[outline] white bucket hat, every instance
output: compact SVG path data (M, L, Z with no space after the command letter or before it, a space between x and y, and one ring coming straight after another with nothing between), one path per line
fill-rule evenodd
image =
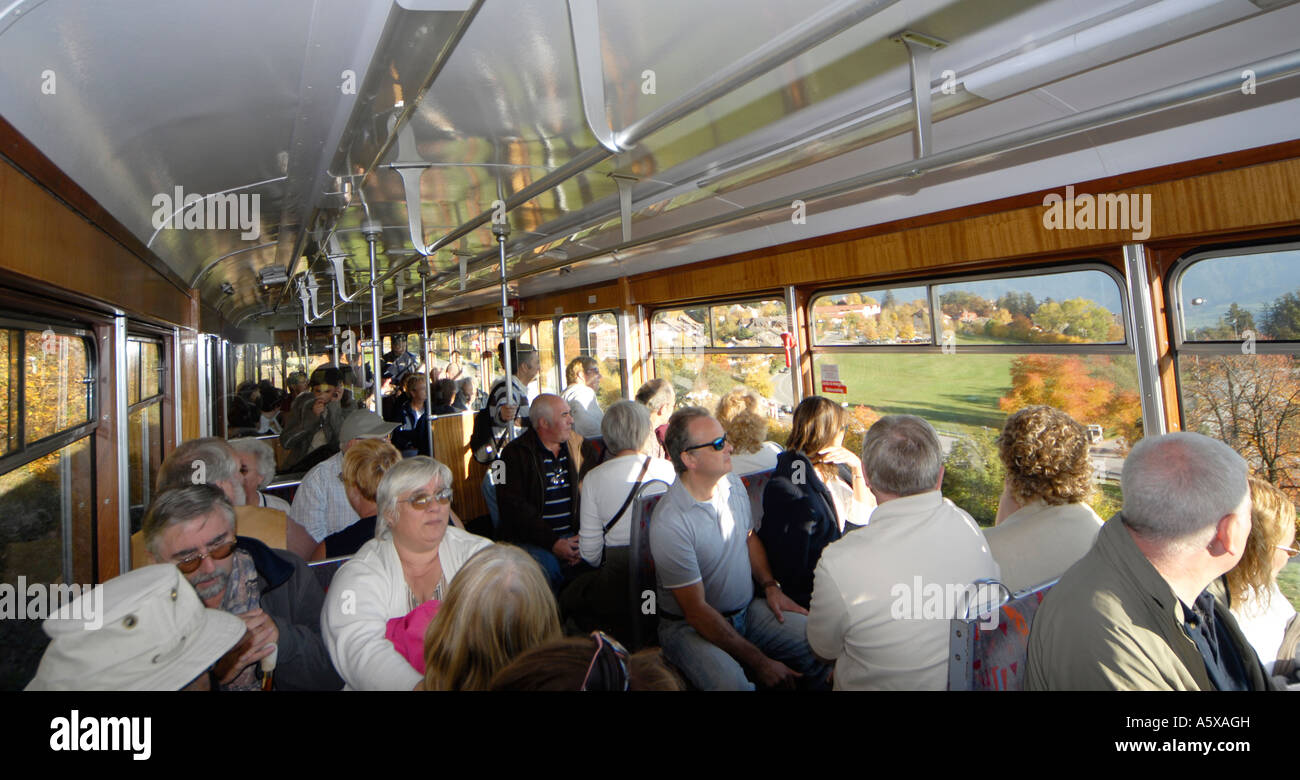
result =
M107 581L102 586L102 597L92 592L63 607L42 626L51 639L36 674L25 690L47 691L58 690L178 690L195 679L241 640L246 630L243 621L232 614L205 607L191 585L173 564L160 564L143 567Z

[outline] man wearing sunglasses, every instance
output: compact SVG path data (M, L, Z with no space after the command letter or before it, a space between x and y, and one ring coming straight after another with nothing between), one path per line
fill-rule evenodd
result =
M276 653L274 685L283 690L339 690L344 683L333 667L320 635L319 618L325 596L318 582L301 558L287 551L273 550L256 539L235 535L235 511L222 491L213 485L199 484L172 489L159 495L144 515L141 534L154 562L174 564L191 583L206 607L225 611L240 617L253 638L222 684L223 689L258 690L262 687L257 675L257 663Z
M764 688L824 688L829 669L815 658L805 638L806 611L784 595L771 574L764 548L753 531L748 494L740 481L731 471L731 446L720 423L700 407L685 407L670 417L664 441L679 476L655 509L648 534L658 582L659 637L666 657L691 680L693 686L705 690L754 690L746 671ZM763 594L755 598L756 582Z

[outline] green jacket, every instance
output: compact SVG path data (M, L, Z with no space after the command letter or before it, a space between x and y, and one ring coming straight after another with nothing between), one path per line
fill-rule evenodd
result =
M1102 527L1093 549L1063 575L1044 600L1033 621L1029 639L1026 690L1214 690L1196 644L1183 632L1183 608L1170 586L1142 554L1118 514ZM1234 642L1245 667L1252 691L1270 689L1256 655L1216 589L1215 616L1220 636Z

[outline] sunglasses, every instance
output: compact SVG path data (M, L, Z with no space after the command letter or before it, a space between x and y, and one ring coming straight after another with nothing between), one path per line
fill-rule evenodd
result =
M200 568L204 559L209 557L215 560L222 560L230 556L235 550L237 543L235 539L220 544L203 553L188 557L174 563L183 574L192 573Z
M451 488L445 488L432 495L420 494L408 499L398 499L398 503L409 503L414 508L421 511L427 511L433 507L435 503L442 505L449 505L453 494Z
M601 631L594 631L591 636L596 639L596 648L581 687L580 691L627 691L629 687L627 662L628 658L627 650L618 642Z
M1300 549L1297 549L1280 545L1275 545L1275 548L1286 552L1288 558L1293 558L1300 554Z
M706 447L711 447L716 451L721 451L725 446L727 442L727 436L726 434L714 440L700 444L689 446L682 451L687 452Z

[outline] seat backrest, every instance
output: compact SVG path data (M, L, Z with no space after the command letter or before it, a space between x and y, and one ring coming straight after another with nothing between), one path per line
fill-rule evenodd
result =
M753 526L756 532L761 526L763 514L763 496L765 487L772 477L774 470L765 470L740 476L742 482L745 486L750 500Z
M642 595L647 591L655 593L656 586L654 562L651 554L648 534L649 524L655 508L667 489L668 484L662 480L650 480L643 485L636 499L632 501L629 547L629 607L632 611L631 622L633 629L631 649L636 650L648 643L657 629L657 619L653 613L647 615L641 608L646 602Z
M1032 590L1016 595L996 608L976 617L951 620L949 668L949 690L1022 690L1025 682L1029 632L1034 617L1046 594L1054 584L1055 580Z
M311 569L317 578L323 590L327 592L334 576L344 563L350 560L351 556L340 556L319 561L311 562L308 564Z

